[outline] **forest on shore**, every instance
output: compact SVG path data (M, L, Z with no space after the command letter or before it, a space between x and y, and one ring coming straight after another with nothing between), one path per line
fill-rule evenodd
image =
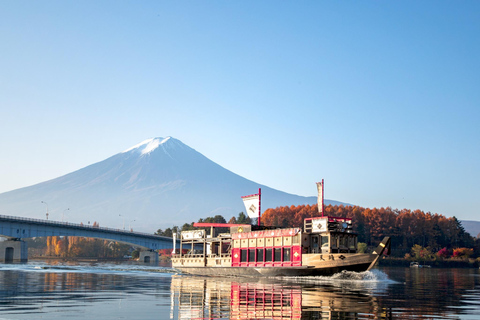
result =
M391 257L407 260L426 261L435 261L457 260L471 261L477 258L477 264L480 260L480 239L476 239L466 232L461 223L456 217L446 217L440 214L425 212L418 210L383 208L363 208L358 206L328 205L325 209L324 216L351 218L353 222L353 231L358 234L359 247L363 250L369 251L376 247L385 235L391 237ZM133 246L112 241L68 236L70 237L52 237L32 239L28 240L29 254L33 256L41 256L65 258L92 257L105 258L119 258L132 255L134 258L138 252ZM300 205L280 207L268 209L263 213L261 219L262 225L270 227L303 227L303 219L319 216L317 205ZM198 222L207 222L249 224L252 220L241 211L237 217L231 217L228 221L221 215L199 219ZM178 234L182 231L194 229L193 222L182 225L164 229L158 229L154 234L172 237L174 232ZM172 250L160 250L160 255L168 256Z

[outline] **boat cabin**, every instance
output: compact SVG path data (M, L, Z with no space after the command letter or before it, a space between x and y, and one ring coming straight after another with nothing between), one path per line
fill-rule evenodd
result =
M316 217L314 218L306 218L304 221L304 228L306 241L308 245L307 253L322 253L326 254L335 253L357 253L357 235L353 233L352 224L352 220L348 218L330 217Z
M181 232L181 248L190 250L185 254L180 253L172 256L172 266L213 267L285 267L302 266L302 256L312 254L357 253L357 235L352 231L352 219L332 217L305 218L303 228L267 229L249 225L210 223L195 223L194 227L205 227L210 228L210 234L204 229ZM231 232L219 232L220 228Z

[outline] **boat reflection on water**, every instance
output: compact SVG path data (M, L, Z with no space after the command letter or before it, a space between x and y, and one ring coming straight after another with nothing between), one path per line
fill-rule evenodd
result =
M220 318L243 319L358 319L360 314L382 314L375 297L368 294L368 290L355 290L326 283L319 285L314 281L305 280L300 283L294 279L286 280L263 278L256 279L244 278L214 278L178 275L172 278L171 291L171 311L170 318L175 319L211 319Z

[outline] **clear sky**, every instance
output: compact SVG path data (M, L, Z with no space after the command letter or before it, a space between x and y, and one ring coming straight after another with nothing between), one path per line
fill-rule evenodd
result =
M419 209L470 220L480 220L480 1L13 1L0 1L0 193L52 179L105 159L151 137L175 137L224 167L246 178L286 192L307 196L316 195L315 182L325 178L325 197L366 207L385 207Z

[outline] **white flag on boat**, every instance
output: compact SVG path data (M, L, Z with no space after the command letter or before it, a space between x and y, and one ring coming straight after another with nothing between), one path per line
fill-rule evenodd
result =
M247 213L247 215L251 218L258 218L259 216L259 209L260 205L259 200L259 194L254 194L256 195L251 195L242 197Z
M324 204L323 197L323 180L322 178L322 182L317 182L318 198L317 203L318 201L318 210L322 215L323 217L323 211L324 207L323 202Z

